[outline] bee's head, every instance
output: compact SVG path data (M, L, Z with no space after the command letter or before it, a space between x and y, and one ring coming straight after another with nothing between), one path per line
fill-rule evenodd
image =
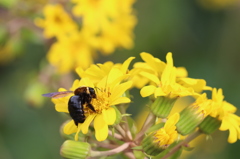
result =
M89 88L89 92L92 98L96 98L96 94L94 88L88 87Z

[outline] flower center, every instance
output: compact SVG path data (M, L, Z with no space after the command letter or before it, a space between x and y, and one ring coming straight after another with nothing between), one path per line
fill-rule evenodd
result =
M54 20L57 24L61 24L62 23L62 19L58 16L60 15L56 15L54 16Z
M95 110L95 112L90 109L91 108L85 107L84 110L86 112L85 116L86 115L90 114L89 115L97 113L97 114L101 114L102 112L102 110L107 109L110 107L109 103L109 99L111 94L110 92L104 89L105 90L100 89L100 90L96 92L96 94L97 98L93 98L91 102L91 103L93 106Z

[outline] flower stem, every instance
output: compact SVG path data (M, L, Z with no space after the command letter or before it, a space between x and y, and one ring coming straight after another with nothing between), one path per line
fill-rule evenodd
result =
M115 128L125 140L126 138L126 133L124 129L119 125L119 124L115 126Z
M123 138L121 135L115 132L114 134L110 131L108 131L108 134L119 140L122 140Z
M148 128L149 128L155 123L156 117L153 113L149 112L148 116L145 121L145 122L142 127L140 131L136 136L135 141L138 142L142 140L145 133Z
M129 151L127 152L125 152L124 155L128 157L130 159L136 159L136 158L133 153L134 152Z
M199 130L195 132L190 135L184 140L171 149L163 158L162 156L162 159L166 159L172 155L176 152L183 146L184 146L197 137L202 134Z
M130 142L132 139L132 134L131 134L129 126L128 121L126 116L124 116L122 117L124 122L123 125L123 129L125 130L126 134L126 136ZM124 105L120 105L119 108L120 112L123 114L127 113L126 112L126 108L125 110Z
M107 151L95 151L91 150L90 156L93 157L107 156L116 154L122 152L127 149L129 148L130 143L126 142L128 143L125 143L118 147L114 149Z

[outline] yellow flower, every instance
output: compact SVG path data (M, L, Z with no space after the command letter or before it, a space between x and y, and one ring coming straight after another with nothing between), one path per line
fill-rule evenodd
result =
M104 77L95 85L94 85L89 78L82 78L80 81L76 80L73 84L71 90L75 90L77 88L81 86L86 86L96 88L95 90L97 98L92 100L92 104L97 112L94 112L88 108L84 107L86 119L83 123L78 123L78 126L75 125L73 120L66 124L64 128L64 133L69 134L76 132L75 139L76 141L80 130L83 134L87 134L90 123L93 121L93 125L95 130L95 136L98 141L102 141L106 139L108 135L108 125L113 125L116 119L116 110L111 106L117 105L123 103L129 103L130 99L126 97L122 96L126 90L130 88L133 82L129 81L121 84L123 74L117 67L113 67L108 74ZM68 112L68 108L67 104L70 97L65 97L58 99L53 99L57 111L64 112Z
M153 74L159 78L161 78L163 71L165 68L167 64L159 59L152 56L151 54L143 52L143 53L140 54L144 62L139 62L134 64L134 69L132 70L133 74L135 74L132 80L133 80L134 84L137 88L141 88L145 85L151 81L151 79L147 77L147 75L148 74ZM175 78L175 82L183 87L192 89L197 93L199 93L204 90L211 90L211 88L207 86L206 85L206 81L202 79L197 79L189 78L188 75L186 68L182 67L174 67L176 73L174 73ZM142 76L142 72L146 72L147 73L147 74L143 75Z
M80 17L83 17L83 26L85 27L89 27L88 29L95 32L95 33L99 31L99 29L104 28L104 26L105 24L110 22L107 18L114 19L118 13L118 5L116 0L100 0L102 1L96 0L98 1L92 0L87 1L85 0L72 0L72 2L76 4L73 8L73 14Z
M131 15L123 15L119 17L114 21L105 26L101 31L101 36L97 36L96 38L97 42L96 47L105 54L108 54L113 53L116 47L121 47L126 49L130 49L132 48L134 44L133 39L133 29L136 24L136 17Z
M153 82L151 85L143 87L140 92L143 97L150 96L148 95L154 94L155 97L160 96L168 96L171 98L175 98L175 97L192 95L194 94L193 89L189 88L186 88L176 83L176 69L173 65L172 53L168 53L166 57L167 63L168 64L166 64L158 59L154 58L154 59L148 54L144 53L145 55L143 56L145 61L147 61L148 64L155 73L141 72L139 73L143 76L147 78Z
M83 24L82 29L87 34L93 38L93 42L92 44L95 48L100 50L103 54L109 54L113 52L116 47L122 47L128 49L132 48L133 44L133 35L132 31L136 24L136 18L134 14L133 16L132 9L132 5L134 1L132 0L123 1L119 0L107 0L95 1L89 0L91 1L79 0L74 0L72 1L77 4L73 8L73 14L77 16L82 17Z
M223 100L224 98L223 94L222 93L222 89L216 90L218 89L214 88L212 94L212 104L213 110L210 114L211 116L216 118L221 121L222 121L221 125L219 129L222 131L230 130L229 131L228 143L233 143L237 141L237 139L240 139L240 117L234 114L236 112L237 108L231 104Z
M192 88L195 92L199 93L203 91L204 90L212 90L212 88L208 86L206 86L206 81L203 79L197 79L186 77L180 77L182 78L178 78L177 77L176 82L179 84L184 87L188 88Z
M80 32L81 33L77 32L74 34L69 34L69 36L63 36L58 39L58 41L53 44L50 49L47 55L47 58L50 63L57 68L60 73L66 73L78 67L81 67L85 69L90 66L93 62L93 55L95 50L92 49L89 45L87 41L88 39Z
M170 145L176 140L178 136L178 132L176 130L176 126L175 126L178 121L180 117L179 113L176 113L174 114L170 117L169 118L166 122L163 128L162 128L156 132L154 136L155 138L154 142L158 143L159 146L163 148L167 148Z
M45 18L46 19L36 18L35 20L35 24L40 27L44 28L44 36L47 38L51 38L55 36L57 37L59 36L66 35L77 30L77 25L65 11L61 5L59 4L55 5L47 5L45 6L43 11Z
M191 104L191 107L195 108L199 111L196 112L204 115L204 117L205 117L211 113L212 111L212 109L211 100L208 99L206 93L202 93L204 94L199 95L194 103Z
M125 75L129 74L128 68L131 62L135 57L129 57L128 59L123 62L123 64L118 64L120 63L114 64L113 62L109 61L102 64L92 65L87 69L84 71L85 70L81 67L78 67L76 70L76 71L81 78L87 78L91 79L91 81L95 84L99 82L102 78L108 75L112 67L114 67L118 68L121 72L121 74ZM126 78L128 77L127 75Z

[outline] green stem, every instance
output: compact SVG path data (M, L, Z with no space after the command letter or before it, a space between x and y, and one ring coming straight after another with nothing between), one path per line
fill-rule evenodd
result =
M128 141L132 141L132 134L131 134L129 126L128 121L126 116L123 116L123 121L124 119L123 128L124 126L123 130L124 129L126 133L126 137L128 138ZM121 106L120 104L119 109L122 114L125 114L126 112L126 110L122 104Z
M155 123L156 117L153 113L149 112L147 119L146 118L145 122L142 127L140 131L136 136L135 140L137 143L141 141L142 140L145 133L147 129L148 129Z
M187 138L178 144L174 147L163 157L162 158L162 159L166 159L172 155L176 152L183 146L184 146L197 137L202 134L200 131L197 131L195 132L187 137Z

